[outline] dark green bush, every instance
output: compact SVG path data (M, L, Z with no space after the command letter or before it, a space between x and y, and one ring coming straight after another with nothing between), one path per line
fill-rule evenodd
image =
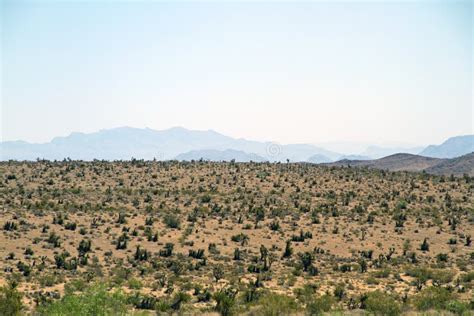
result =
M169 228L176 229L180 227L180 223L179 219L176 215L172 214L167 214L164 218L164 224Z

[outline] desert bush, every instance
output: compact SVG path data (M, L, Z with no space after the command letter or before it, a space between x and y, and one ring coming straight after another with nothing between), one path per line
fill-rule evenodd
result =
M314 259L314 257L312 253L310 252L304 252L306 253L301 253L299 254L300 260L303 266L303 270L308 272L308 268L311 266Z
M157 302L157 300L155 297L151 296L144 295L137 292L131 295L127 298L127 302L133 306L138 309L147 310L154 310Z
M3 229L6 231L10 231L17 230L17 224L13 222L8 221L4 224Z
M279 222L275 220L276 221L271 222L269 225L269 226L272 231L278 231L282 228L281 227Z
M335 298L330 295L326 294L324 295L319 297L315 299L307 305L306 310L306 312L310 315L321 315L325 312L329 312L332 308L336 302Z
M118 224L126 224L127 222L125 213L119 213L119 215L116 222Z
M60 238L54 231L52 232L51 232L47 240L47 242L55 247L55 248L60 247L61 243Z
M65 227L66 231L67 230L75 231L77 227L77 224L74 222L70 222L66 223L64 227Z
M65 290L65 294L72 294L75 292L82 292L86 290L87 289L89 285L85 280L81 279L74 279L65 284L64 288Z
M443 284L447 284L453 281L455 275L455 271L437 269L433 269L432 271L431 269L431 280L432 278L434 284L439 285Z
M208 194L204 194L206 195L201 196L200 200L202 204L203 203L209 203L211 200L211 196Z
M77 258L73 257L74 258L66 259L70 256L68 252L63 252L60 254L58 254L54 256L56 266L58 269L73 270L77 270L78 263Z
M241 243L242 245L246 245L247 244L249 239L248 235L244 234L245 233L241 233L236 235L231 236L231 241Z
M204 257L204 249L197 249L199 250L190 249L189 252L189 257L191 257L197 259L203 259Z
M99 316L116 315L125 315L127 311L127 300L125 295L118 291L109 292L104 285L96 285L87 289L82 293L77 295L73 294L67 294L60 300L39 308L39 314L42 315L60 316L65 315L95 315Z
M467 303L461 302L457 300L451 300L446 303L444 307L446 310L454 314L459 315L470 315L469 310L469 308L474 309Z
M147 261L150 255L148 251L145 249L141 249L141 247L137 245L136 250L134 255L134 259L138 261Z
M291 241L296 242L304 242L306 238L307 239L311 239L312 237L312 233L308 231L307 232L303 232L303 230L301 230L299 235L292 235L291 240Z
M17 267L20 272L22 272L23 276L27 277L28 276L31 274L31 267L27 264L26 264L21 261L20 260L17 264Z
M424 252L429 251L429 245L426 238L425 238L423 242L420 247L420 250Z
M474 271L470 272L469 272L461 275L460 278L461 281L464 282L469 283L467 282L472 282L474 279Z
M305 304L308 304L313 301L314 297L314 295L319 286L316 284L312 283L308 283L303 285L303 287L294 289L294 293L298 301Z
M49 287L64 281L64 278L59 274L46 274L38 277L38 281L41 286L44 287Z
M435 309L437 310L444 309L449 301L453 300L453 294L444 288L431 286L424 289L418 294L414 297L412 303L418 310L423 311L431 309Z
M209 302L211 300L212 296L211 292L207 289L206 289L203 291L198 293L197 296L197 301L200 302Z
M377 270L372 272L371 275L372 276L376 278L385 278L389 277L390 273L390 269L386 268L383 269L379 270Z
M80 255L83 255L91 251L91 240L83 239L80 243L78 247L78 251Z
M164 249L159 251L159 255L163 257L168 257L172 256L174 247L174 244L172 243L166 243Z
M294 299L288 296L279 294L271 293L262 296L258 301L258 314L260 315L269 316L290 315L298 311L298 305Z
M377 290L378 291L371 292L362 296L361 301L362 308L367 310L376 315L380 315L395 316L401 314L400 306L394 298L387 294Z
M169 228L174 229L178 229L180 226L180 222L178 217L174 214L168 214L164 217L163 221L165 225Z
M334 296L339 299L337 300L342 300L346 295L345 285L342 283L338 283L340 284L337 284L334 290Z
M118 239L116 243L116 249L119 250L123 250L127 248L127 243L129 238L128 237L126 233L123 233Z
M436 257L437 261L440 262L448 262L448 254L444 253L439 253Z
M224 269L223 265L219 264L219 265L214 266L212 272L214 277L217 283L220 279L222 279L224 275Z
M190 301L191 299L190 295L182 291L178 291L173 297L173 298L170 303L170 306L173 310L178 311L182 308L183 304L184 304Z
M25 250L24 254L28 256L30 256L34 255L34 251L30 248L32 247L27 247Z
M0 315L11 316L21 315L24 308L22 300L22 294L16 289L17 283L11 282L8 284L0 287Z
M216 302L215 310L221 314L223 316L228 316L233 314L235 306L236 300L236 298L238 291L232 288L224 288L214 294L213 297Z
M209 253L214 254L216 255L220 253L220 251L218 249L216 244L214 243L209 243L208 245L208 249Z

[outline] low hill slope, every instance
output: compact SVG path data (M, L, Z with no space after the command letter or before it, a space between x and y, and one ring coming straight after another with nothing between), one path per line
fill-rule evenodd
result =
M431 174L444 175L449 175L462 176L464 173L474 177L474 152L460 157L449 159L443 159L427 157L410 154L397 154L374 160L342 160L332 163L322 164L328 166L339 166L364 167L394 171L424 171Z
M470 176L474 176L474 152L460 157L444 160L437 164L424 170L427 172L433 174L443 175L448 175L452 174L456 176L462 176L463 174L467 174Z
M396 154L374 160L343 160L328 164L326 165L337 166L342 166L365 167L388 170L393 171L420 171L433 166L440 162L441 159L425 157L411 154L406 154Z

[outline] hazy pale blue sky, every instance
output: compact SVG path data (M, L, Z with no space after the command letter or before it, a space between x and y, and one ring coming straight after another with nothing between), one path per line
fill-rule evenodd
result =
M194 129L213 129L231 136L284 142L324 142L340 140L366 142L402 141L417 144L438 143L451 136L473 133L473 9L471 1L335 2L252 2L230 3L163 2L57 1L41 2L3 1L1 9L2 45L2 139L41 142L76 131L88 132L125 125L158 129L179 126Z

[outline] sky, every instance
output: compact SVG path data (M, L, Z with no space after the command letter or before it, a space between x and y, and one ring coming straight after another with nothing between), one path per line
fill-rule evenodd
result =
M244 2L58 1L5 1L1 1L1 139L46 142L57 136L65 136L75 131L89 132L122 126L161 129L177 126L201 130L212 129L229 136L286 143L358 142L369 143L400 142L418 145L440 143L451 136L473 134L473 5L471 1L384 1Z

